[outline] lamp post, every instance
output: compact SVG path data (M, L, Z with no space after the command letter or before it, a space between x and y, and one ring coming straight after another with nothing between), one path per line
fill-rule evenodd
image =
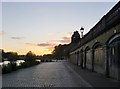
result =
M81 38L83 38L83 36L84 28L82 26L80 29L81 34Z

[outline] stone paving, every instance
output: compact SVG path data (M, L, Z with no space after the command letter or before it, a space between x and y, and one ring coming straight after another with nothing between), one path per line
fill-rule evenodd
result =
M56 62L48 62L39 64L39 65L24 69L21 69L14 72L7 74L5 74L1 77L3 78L2 81L2 87L91 87L91 85L87 83L87 82L83 80L81 76L76 73L73 69L66 65L67 64L63 61L60 61Z

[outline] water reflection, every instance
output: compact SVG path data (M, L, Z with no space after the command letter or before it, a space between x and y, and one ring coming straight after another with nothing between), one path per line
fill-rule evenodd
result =
M4 65L2 64L6 65L11 62L9 61L3 61L5 62L0 62L0 66ZM23 60L18 60L16 61L17 65L18 66L19 66L21 62L22 63L26 61Z
M26 61L23 60L18 60L16 61L17 65L18 66L19 66L21 62L22 63Z

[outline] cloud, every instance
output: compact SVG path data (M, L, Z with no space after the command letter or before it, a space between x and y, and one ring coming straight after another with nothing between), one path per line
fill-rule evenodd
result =
M36 44L34 43L25 43L26 45L35 46L43 47L50 48L54 47L56 44L54 43L46 42L42 43L44 42Z
M58 40L59 42L64 43L69 43L70 41L70 37L64 37L60 40Z
M63 37L63 40L69 40L71 38L69 37Z
M37 46L41 46L44 47L49 46L53 46L53 44L47 42L45 43L41 43L37 44Z
M36 46L36 44L30 43L25 43L26 45L35 46Z
M26 45L31 46L37 46L47 50L47 51L52 52L55 46L59 45L60 44L66 44L70 43L70 37L65 36L60 39L56 40L51 40L47 42L33 43L25 43Z
M62 39L56 40L52 40L51 42L62 44L66 43L70 43L70 37L65 36L67 37L62 37Z
M16 39L19 40L24 38L22 37L11 37L11 39Z

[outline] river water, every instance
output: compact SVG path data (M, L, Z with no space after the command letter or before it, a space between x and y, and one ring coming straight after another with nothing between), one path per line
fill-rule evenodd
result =
M0 62L0 66L4 65L2 64L6 65L11 62L9 61L3 61L5 62ZM26 61L23 60L18 60L16 61L17 65L18 66L19 66L21 62L22 63Z

